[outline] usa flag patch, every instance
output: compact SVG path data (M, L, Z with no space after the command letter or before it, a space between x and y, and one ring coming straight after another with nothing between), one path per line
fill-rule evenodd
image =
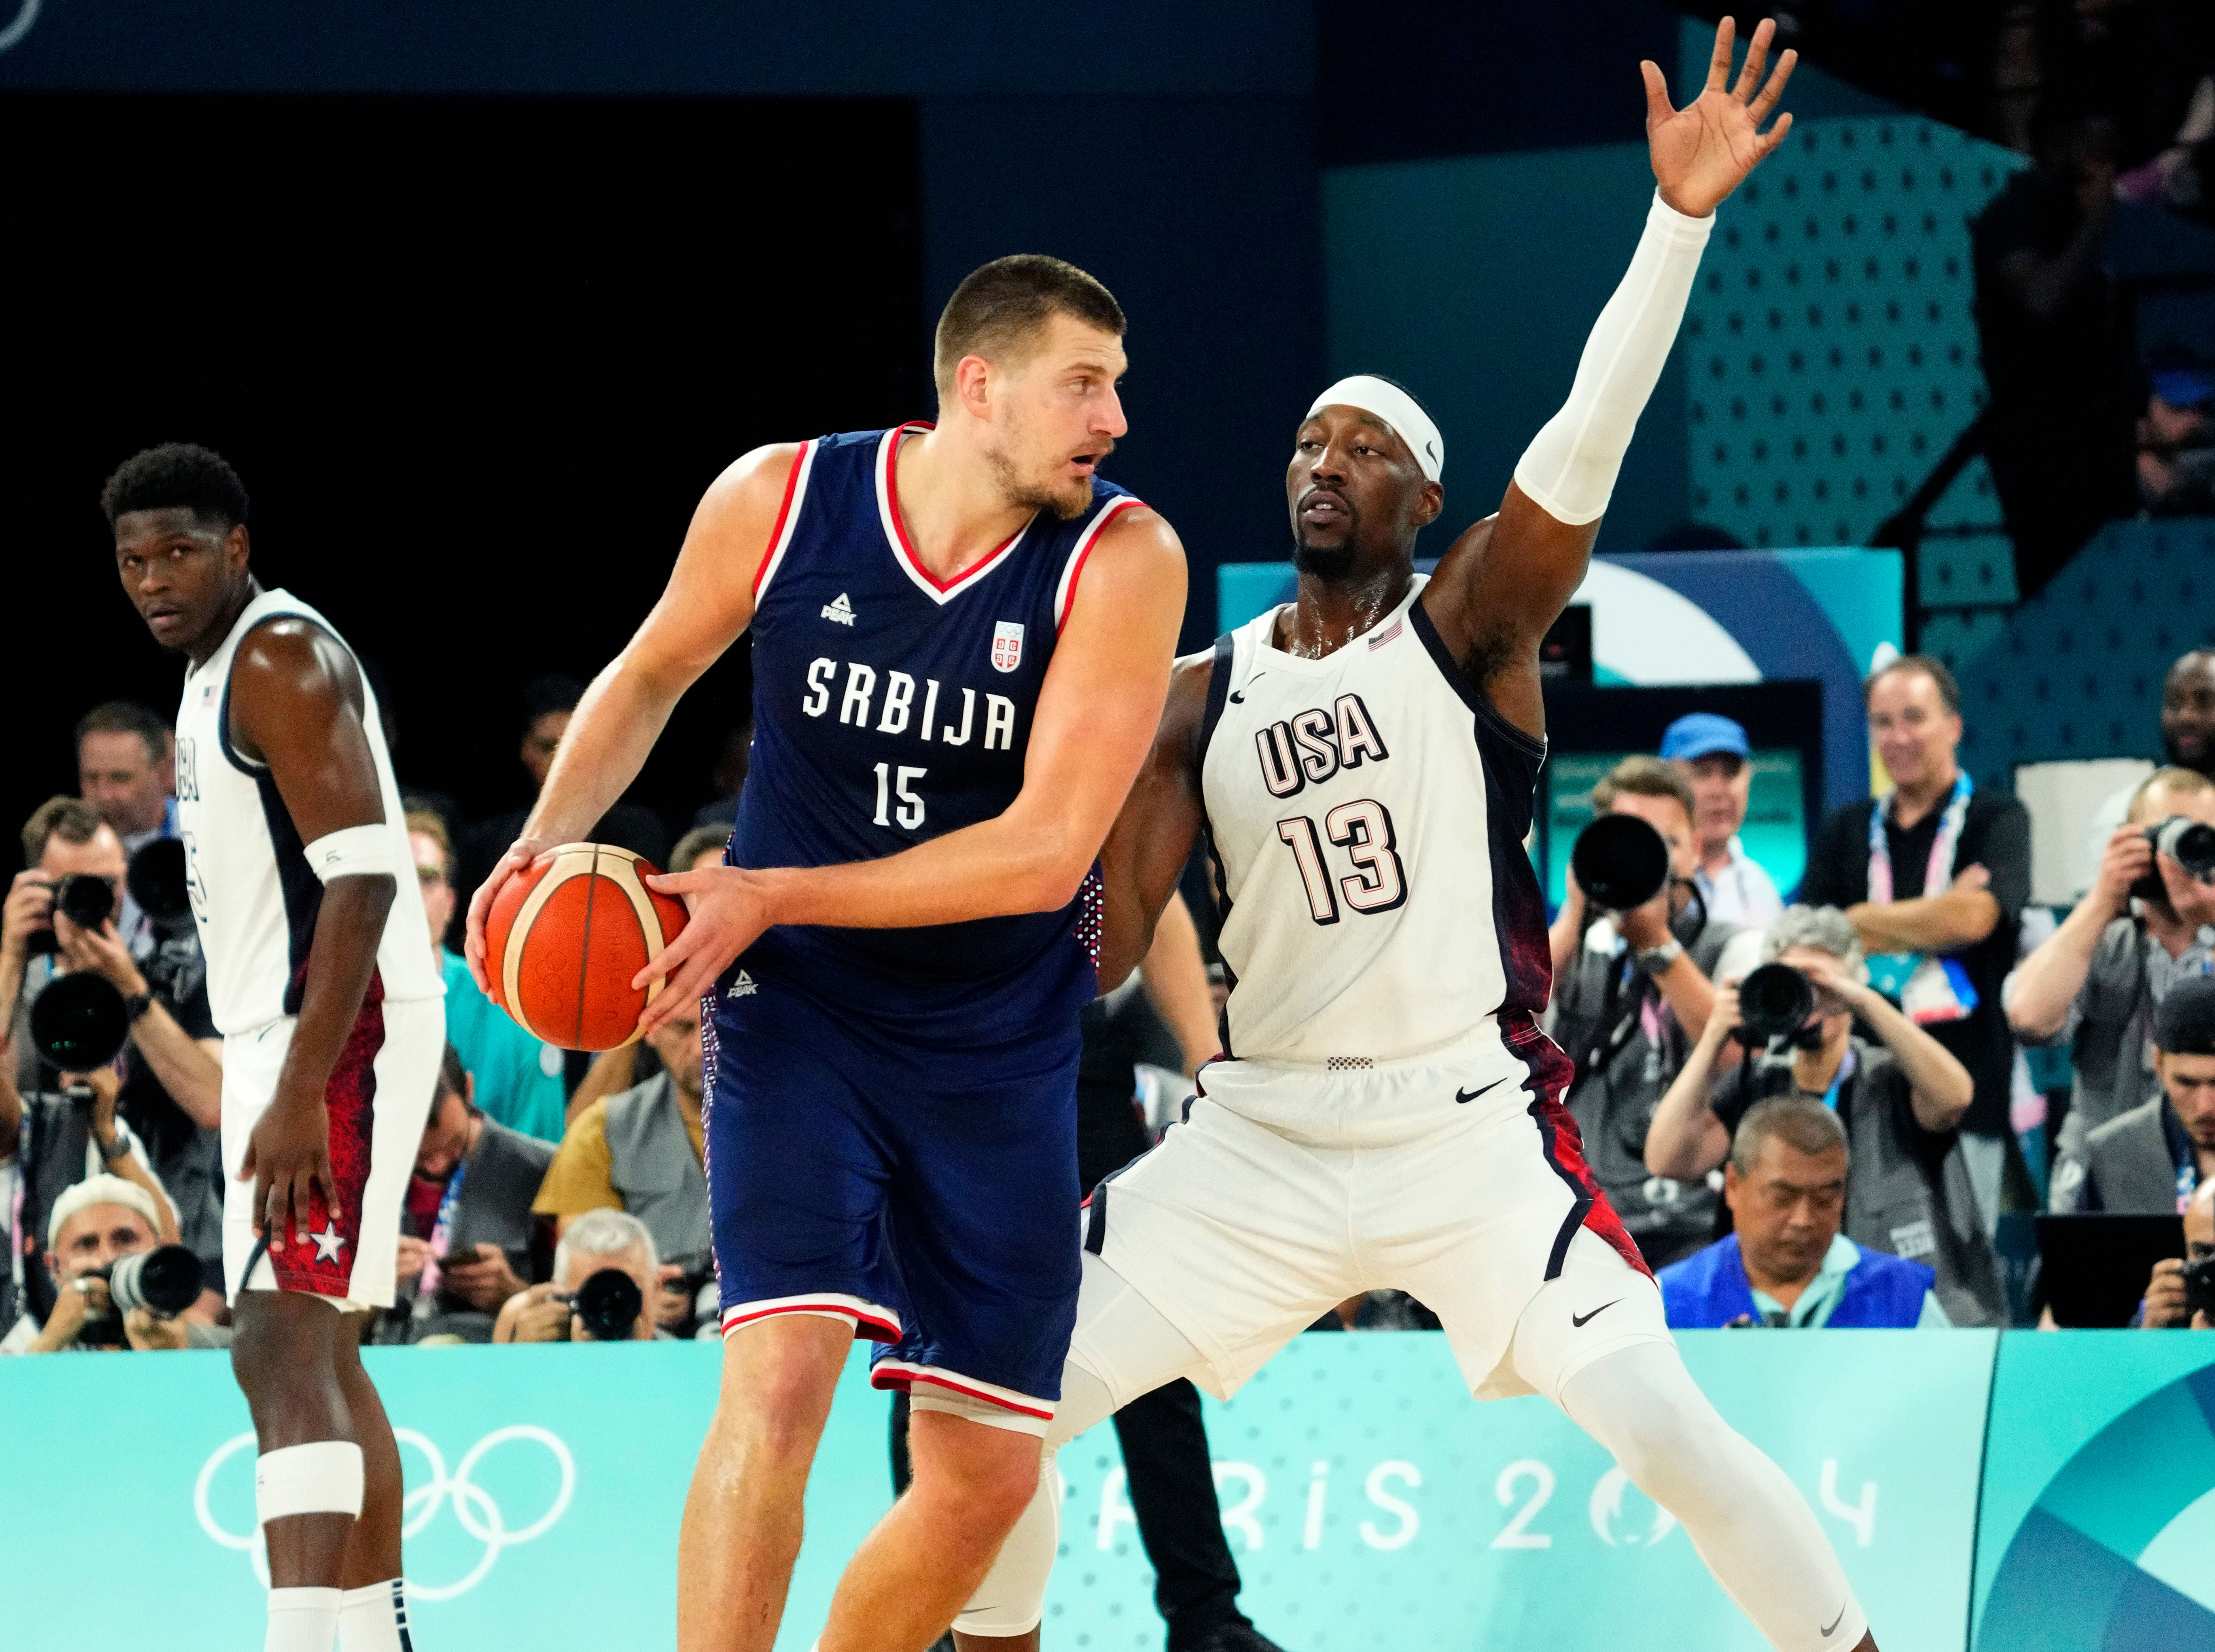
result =
M1001 621L997 623L991 650L991 662L1001 672L1012 672L1021 663L1025 628L1022 623Z

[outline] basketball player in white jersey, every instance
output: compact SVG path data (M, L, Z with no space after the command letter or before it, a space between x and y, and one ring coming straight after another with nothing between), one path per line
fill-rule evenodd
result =
M282 591L263 590L250 571L246 492L228 464L206 448L168 444L126 460L102 490L122 586L157 641L188 660L176 731L177 794L191 899L206 961L212 1013L223 1037L222 1137L228 1176L224 1254L236 1328L231 1361L257 1432L256 1501L272 1581L265 1652L404 1652L409 1646L401 1565L401 1470L392 1432L358 1353L366 1310L392 1303L400 1211L445 1043L443 995L420 901L398 896L398 876L414 863L372 695L350 650L321 615Z
M1371 1288L1406 1289L1439 1314L1465 1380L1479 1398L1543 1391L1615 1453L1633 1480L1678 1517L1727 1590L1776 1647L1811 1652L1874 1646L1844 1575L1800 1494L1769 1460L1722 1422L1683 1369L1650 1274L1583 1165L1575 1127L1558 1100L1571 1066L1538 1029L1550 973L1543 899L1523 845L1544 748L1537 646L1580 582L1624 450L1673 340L1716 206L1784 134L1789 116L1763 137L1793 59L1763 83L1772 26L1761 24L1735 89L1727 89L1733 25L1723 22L1704 94L1672 112L1657 68L1645 64L1656 200L1628 275L1598 320L1567 404L1523 456L1500 513L1463 534L1427 583L1412 568L1415 537L1442 512L1443 442L1428 415L1397 384L1364 375L1326 390L1298 428L1287 483L1299 597L1178 665L1158 739L1103 854L1109 909L1101 980L1118 981L1141 955L1197 837L1204 832L1224 897L1224 1053L1158 1147L1093 1192L1077 1317L1039 1495L956 1629L966 1649L1034 1646L1060 1492L1051 1448L1164 1381L1186 1376L1225 1397L1330 1305Z

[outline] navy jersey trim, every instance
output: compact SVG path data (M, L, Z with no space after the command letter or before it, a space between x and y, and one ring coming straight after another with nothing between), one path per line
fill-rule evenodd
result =
M1571 1192L1574 1204L1557 1232L1549 1253L1544 1280L1549 1282L1560 1276L1570 1243L1594 1207L1593 1196L1558 1158L1553 1132L1543 1113L1543 1101L1533 1102L1528 1110L1541 1139L1542 1151L1547 1163Z
M1452 656L1419 596L1409 609L1412 625L1442 676L1478 720L1530 758L1542 761L1547 752L1546 741L1519 728L1507 720Z
M271 772L265 768L253 772L273 849L285 913L288 936L287 982L281 1007L286 1016L299 1014L304 992L306 973L324 887L304 857L304 845Z
M925 567L906 535L897 490L897 456L905 436L930 431L933 427L929 421L913 421L888 429L881 439L874 467L876 497L887 544L897 563L914 585L941 606L974 586L1003 565L1039 520L1035 513L1002 546L943 582Z
M807 481L819 443L813 439L801 443L788 475L778 516L770 537L768 551L756 574L752 593L757 606L782 561L796 530Z

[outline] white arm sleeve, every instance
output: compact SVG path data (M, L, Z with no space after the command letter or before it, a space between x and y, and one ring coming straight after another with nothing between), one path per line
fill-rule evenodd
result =
M311 870L323 882L350 875L397 875L394 836L384 824L351 827L331 832L304 846L304 855Z
M1526 495L1557 520L1571 525L1586 524L1603 515L1637 421L1656 383L1677 333L1714 218L1691 218L1666 206L1657 190L1642 236L1625 276L1601 313L1586 343L1568 401L1537 434L1515 468L1514 480Z

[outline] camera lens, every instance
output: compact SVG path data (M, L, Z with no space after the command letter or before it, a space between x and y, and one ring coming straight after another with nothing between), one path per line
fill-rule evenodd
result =
M121 992L103 977L85 971L55 977L39 993L30 1007L29 1025L33 1045L45 1062L63 1072L88 1072L113 1061L129 1036L129 1016Z
M1795 969L1778 961L1759 966L1745 978L1738 990L1740 1016L1746 1029L1764 1042L1796 1032L1814 1010L1813 994L1804 977Z
M2203 880L2215 871L2215 827L2184 816L2172 816L2154 830L2156 849L2176 860L2188 875Z
M172 1244L120 1259L108 1274L111 1300L119 1314L143 1307L164 1315L178 1314L198 1299L202 1284L200 1264L190 1249Z
M1599 909L1610 912L1629 912L1655 898L1668 882L1671 869L1667 847L1658 831L1635 815L1610 814L1595 818L1580 832L1571 852L1571 869L1588 899Z
M88 874L73 874L63 878L56 887L55 909L82 928L97 929L114 915L116 905L114 883L105 878Z
M573 1310L595 1341L617 1342L631 1340L644 1305L639 1287L628 1273L617 1268L603 1268L591 1274L577 1290L573 1299Z
M191 918L184 845L180 839L158 837L142 846L130 859L126 885L133 900L156 926L178 926Z

